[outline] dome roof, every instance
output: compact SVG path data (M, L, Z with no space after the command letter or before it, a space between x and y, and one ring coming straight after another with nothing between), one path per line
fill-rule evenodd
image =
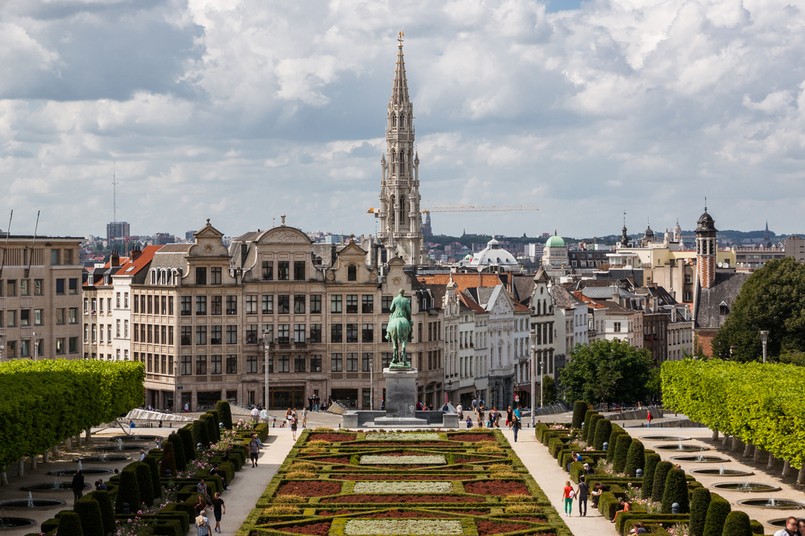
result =
M701 215L697 221L697 227L696 232L717 231L714 224L714 220L705 209L705 212Z
M563 239L557 235L553 235L546 242L545 247L550 248L561 248L566 246L566 245Z
M459 262L459 265L476 267L481 266L492 266L515 267L519 266L518 262L512 254L506 250L500 247L499 243L496 239L492 238L488 243L486 248L475 254L469 254L465 256L463 260Z

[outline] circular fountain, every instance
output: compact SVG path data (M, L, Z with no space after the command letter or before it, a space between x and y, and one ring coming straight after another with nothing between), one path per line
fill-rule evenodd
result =
M134 451L139 450L145 447L141 444L123 444L121 441L119 444L113 445L103 445L94 447L95 450L103 452L111 452Z
M109 438L108 441L116 442L119 440L125 442L134 442L138 441L143 442L152 442L158 439L162 439L162 436L154 435L118 435Z
M666 435L648 435L640 437L641 439L662 441L688 441L692 439L689 437L682 437Z
M49 471L46 475L60 477L68 476L72 477L79 469L64 469L60 470ZM107 469L101 468L83 468L82 471L84 475L102 475L111 473L112 471Z
M25 509L41 509L54 507L64 505L66 501L55 499L51 499L33 498L30 491L27 498L7 500L0 501L0 508Z
M734 483L730 482L718 483L714 484L714 487L731 491L746 492L776 492L781 490L782 488L772 485L755 482L746 481L744 482L736 482Z
M9 530L13 530L27 527L35 525L37 522L32 519L17 517L2 516L0 519L0 531Z
M735 477L745 477L754 475L754 472L737 469L727 469L722 466L717 469L696 469L691 471L691 473L701 475L712 476Z
M67 481L63 482L58 480L52 483L40 483L21 487L20 489L24 491L35 492L51 492L68 491L72 489L71 482ZM90 484L85 484L84 489L90 488Z
M670 450L684 452L697 452L710 450L710 448L706 446L696 445L691 445L683 444L681 441L677 444L665 444L659 445L655 448L662 450Z
M120 462L124 461L131 460L131 456L124 454L109 454L103 453L99 455L82 456L82 457L74 459L75 462L106 463L107 462Z
M738 504L748 506L758 507L766 509L793 510L805 509L805 503L789 499L778 499L773 497L771 498L757 498L741 500L736 503Z
M672 460L677 461L681 461L697 463L708 463L727 462L731 459L719 456L713 455L709 455L699 454L697 455L693 455L675 456L671 457Z

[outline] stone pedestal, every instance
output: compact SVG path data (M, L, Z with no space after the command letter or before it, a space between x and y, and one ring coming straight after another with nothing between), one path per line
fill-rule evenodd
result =
M410 369L398 369L384 368L383 373L385 380L386 391L385 406L387 417L398 418L413 418L416 407L416 388L417 370L412 368Z

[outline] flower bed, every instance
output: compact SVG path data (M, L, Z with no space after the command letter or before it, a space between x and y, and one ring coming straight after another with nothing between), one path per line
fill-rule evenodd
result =
M291 534L341 534L345 536L383 536L391 534L439 534L452 535L539 534L545 536L571 536L570 532L499 432L489 430L467 433L443 432L360 432L349 434L318 430L303 432L298 444L275 477L238 533L251 536Z

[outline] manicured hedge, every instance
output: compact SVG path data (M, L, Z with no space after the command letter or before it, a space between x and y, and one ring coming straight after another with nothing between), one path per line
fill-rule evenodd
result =
M641 488L641 498L646 499L650 498L652 494L655 470L657 465L661 460L660 455L654 452L650 452L645 454L645 465L642 485Z
M643 470L645 463L645 448L642 442L635 438L631 442L627 454L626 463L623 472L629 476L635 476L637 468Z
M681 469L673 468L668 473L666 477L662 500L661 509L662 513L667 514L672 513L672 505L675 503L679 505L679 511L676 513L689 513L689 501L688 488L685 473Z
M585 401L577 400L574 404L571 427L575 429L580 429L584 421L585 414L588 409L588 405Z
M590 418L589 426L585 423L586 428L587 426L587 431L583 438L589 444L593 444L594 446L597 426L598 422L603 419L602 415L596 412ZM601 448L596 447L597 451Z
M718 494L711 493L711 500L708 508L703 532L703 536L722 536L725 522L727 517L731 510L730 503Z
M704 527L708 508L711 501L710 492L705 486L694 490L691 496L690 507L690 515L689 536L703 536Z
M98 503L90 497L86 495L74 503L74 510L81 520L81 525L84 536L105 536L101 510Z
M616 440L613 459L613 470L617 473L623 473L626 465L628 452L632 442L632 437L625 433L618 436Z
M604 442L608 442L612 431L612 423L607 419L602 418L597 421L595 431L593 443L596 450L602 450ZM608 445L608 448L614 448L614 445Z
M59 517L58 530L58 536L83 536L82 526L80 516L76 512L68 511L63 511Z
M669 461L660 461L656 466L654 471L652 488L651 499L655 502L661 502L665 488L665 484L668 472L674 467Z
M745 513L741 511L731 511L727 516L724 525L722 536L752 536L752 530L749 516Z

